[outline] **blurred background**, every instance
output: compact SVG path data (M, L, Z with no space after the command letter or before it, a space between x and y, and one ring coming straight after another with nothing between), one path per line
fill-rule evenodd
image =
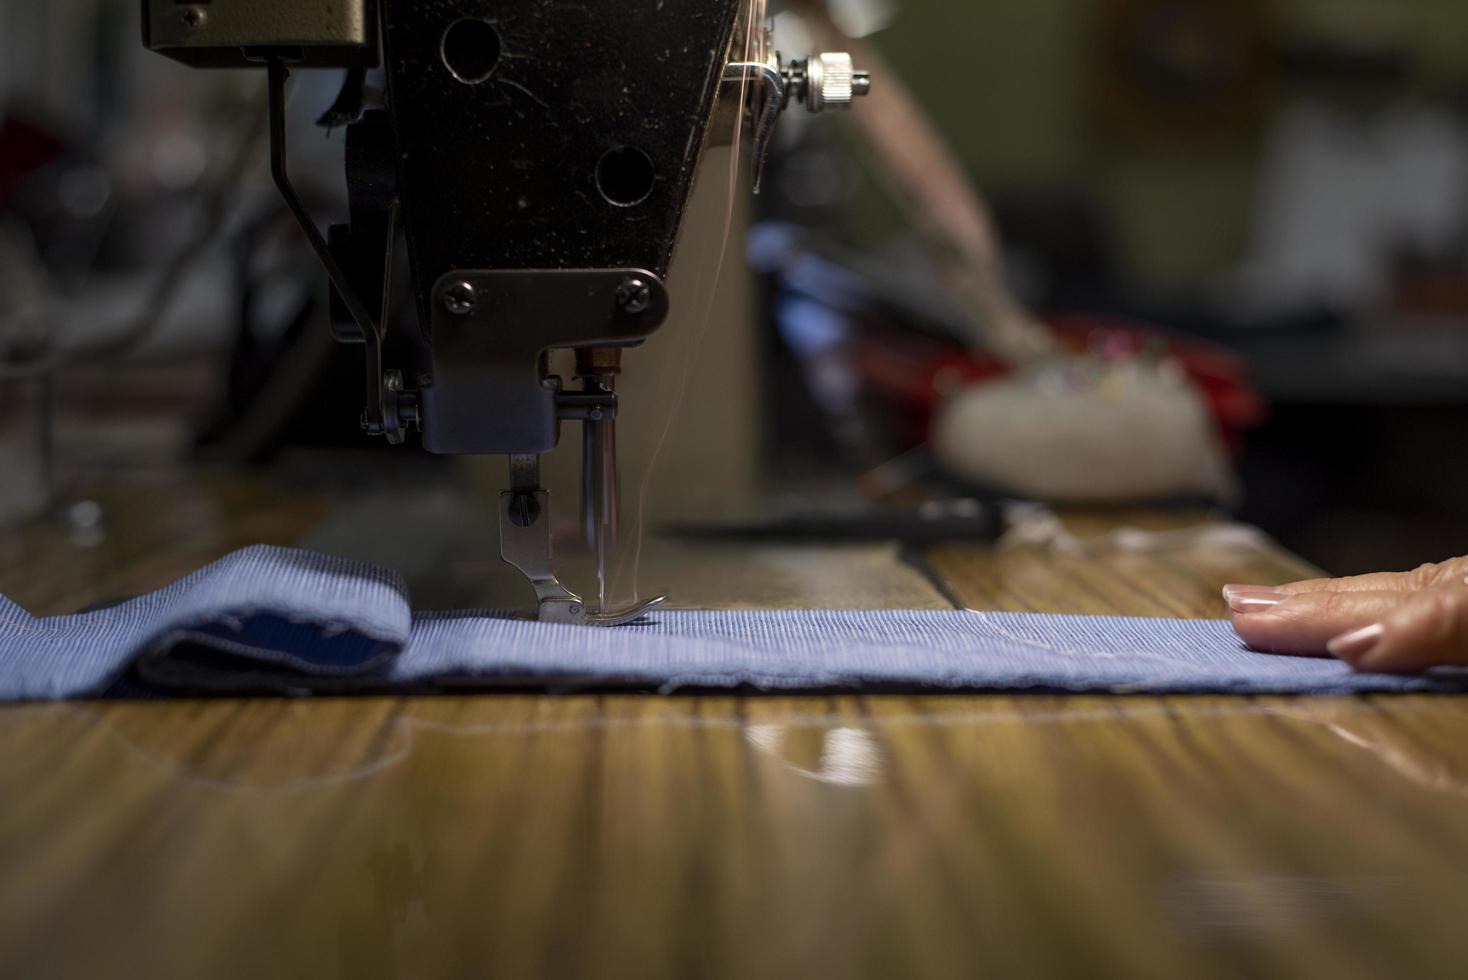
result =
M1260 526L1306 558L1341 574L1468 553L1468 467L1458 436L1468 417L1468 7L1459 0L834 0L773 7L777 46L790 53L840 34L878 78L872 99L843 121L786 119L757 198L746 170L732 183L727 149L708 154L672 277L675 317L629 365L623 429L629 495L654 523L731 518L777 510L1014 497L1090 507L1203 501ZM500 461L427 459L417 448L372 447L360 432L360 351L330 342L324 281L268 182L263 150L263 78L253 73L191 71L142 49L136 4L114 0L0 1L0 520L63 520L82 540L107 526L94 487L107 481L166 482L195 467L222 479L263 472L290 487L403 485L487 496L504 480ZM293 172L323 225L344 213L340 131L316 125L339 89L340 75L301 73L292 93ZM570 431L556 479L572 487L577 435ZM923 174L961 177L961 192Z
M1077 312L1133 318L1213 341L1239 354L1268 409L1241 442L1242 514L1324 567L1344 571L1407 565L1468 547L1468 471L1455 439L1468 396L1468 6L1451 0L1039 0L1033 3L906 3L878 40L940 125L999 216L1010 279L1029 302L1050 315Z

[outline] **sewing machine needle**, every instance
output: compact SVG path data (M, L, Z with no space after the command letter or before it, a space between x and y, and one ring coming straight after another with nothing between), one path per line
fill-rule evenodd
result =
M607 567L608 553L617 547L619 531L619 503L615 416L604 417L599 414L587 420L584 428L582 470L582 518L584 540L596 551L599 611L605 613L608 609L607 599L608 585ZM577 373L584 380L586 391L610 394L615 391L615 379L620 370L621 351L614 348L590 348L577 351Z
M598 474L600 479L598 490L600 497L597 549L600 608L603 612L607 611L607 555L609 550L617 547L619 530L619 506L618 467L616 449L616 423L614 418L598 423L597 428L601 430L598 447L601 455Z
M605 446L608 436L605 421L587 422L584 431L582 506L583 534L587 545L595 551L598 582L598 611L606 612L606 559L608 548L607 519L607 457Z
M607 550L606 537L606 523L601 523L598 528L597 543L598 603L598 612L607 612L607 593L606 554Z

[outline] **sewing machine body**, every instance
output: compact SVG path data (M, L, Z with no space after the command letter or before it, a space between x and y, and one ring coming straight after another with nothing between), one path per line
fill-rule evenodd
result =
M339 340L364 346L365 430L397 443L414 427L431 453L508 455L513 485L500 501L503 556L536 584L542 619L621 622L640 610L606 611L604 558L617 536L616 390L622 350L640 344L668 318L665 279L702 151L709 142L722 89L737 89L738 108L752 125L756 178L777 116L795 99L814 111L846 105L869 84L843 54L787 64L767 50L765 24L743 0L613 0L570 7L547 0L228 0L194 5L144 0L144 40L152 49L195 67L265 66L269 77L273 176L333 282L333 330ZM322 124L346 126L346 178L351 220L322 234L292 188L285 147L285 86L295 68L349 68L341 96ZM539 456L556 448L564 420L584 423L582 524L604 571L599 615L555 579L550 554L549 499L539 481ZM392 253L400 234L410 255L416 325L390 332ZM577 350L576 389L552 371L548 354L557 349ZM367 84L368 69L381 71L381 93Z

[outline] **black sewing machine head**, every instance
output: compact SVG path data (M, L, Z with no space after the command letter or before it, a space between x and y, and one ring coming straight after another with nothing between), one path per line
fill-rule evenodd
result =
M150 48L197 67L262 66L268 69L273 175L331 278L336 337L365 347L365 430L396 442L417 425L430 452L508 454L514 486L501 503L502 552L536 584L542 618L594 622L581 600L561 587L550 568L548 499L538 483L538 456L556 447L562 420L587 425L584 524L600 555L616 526L614 425L620 350L639 344L665 321L669 307L664 282L693 179L723 89L743 98L758 170L779 112L798 99L814 110L846 105L869 84L844 55L830 54L787 65L765 49L766 30L750 0L600 0L574 5L542 0L218 0L197 4L144 0L144 38ZM321 234L293 191L286 165L284 87L292 68L347 68L342 94L325 121L346 126L346 174L351 221ZM400 231L408 249L418 316L417 328L387 336L391 255ZM576 349L581 387L572 391L548 368L550 350ZM373 106L367 71L380 71L382 96Z

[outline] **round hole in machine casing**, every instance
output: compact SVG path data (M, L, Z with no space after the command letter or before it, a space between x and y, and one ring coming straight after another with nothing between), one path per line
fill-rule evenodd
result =
M463 18L452 23L445 29L440 46L440 52L444 65L459 82L471 85L486 81L499 63L501 53L501 42L497 29L487 21L476 18Z
M632 146L620 146L607 151L600 159L596 172L597 187L605 199L614 206L629 207L641 203L651 194L656 178L656 172L652 159L644 152Z

